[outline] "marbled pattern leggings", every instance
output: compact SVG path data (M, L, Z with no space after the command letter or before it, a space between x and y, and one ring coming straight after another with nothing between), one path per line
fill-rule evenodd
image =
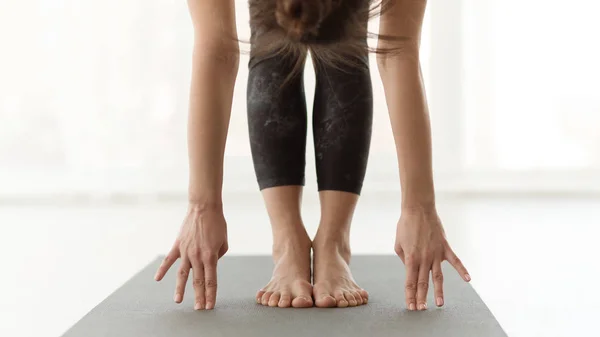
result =
M320 65L315 66L316 88L312 118L313 127L318 190L334 190L360 194L367 166L371 136L373 108L372 88L367 55L361 61L362 66L347 67L342 69ZM251 149L255 171L260 189L290 185L304 185L307 129L307 110L305 98L302 71L282 87L283 82L291 71L296 60L278 55L258 60L251 57L249 65L249 75L247 91L247 109Z

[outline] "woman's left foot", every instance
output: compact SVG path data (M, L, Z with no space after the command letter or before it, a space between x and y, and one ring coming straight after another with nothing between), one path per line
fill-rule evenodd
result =
M332 240L320 240L316 239L313 243L313 296L316 307L352 307L368 303L368 292L357 285L353 278L349 268L350 254L349 243Z

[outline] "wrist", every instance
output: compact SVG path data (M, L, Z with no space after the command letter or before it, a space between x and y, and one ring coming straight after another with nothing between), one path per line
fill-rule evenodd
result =
M208 211L222 211L222 202L221 193L214 192L212 193L202 192L204 193L197 193L190 191L188 197L188 202L190 210L199 212Z
M401 212L404 213L410 213L431 214L437 212L435 202L421 202L405 203L403 202L401 206Z
M189 201L188 208L190 213L196 213L217 212L222 212L223 210L222 203L213 203L203 202Z
M410 208L414 207L421 208L427 207L431 207L435 206L435 192L432 179L425 179L421 181L417 181L415 178L403 184L401 189L402 195L402 205Z
M430 212L435 211L436 207L435 198L433 191L430 193L403 193L401 207L403 211L409 211Z

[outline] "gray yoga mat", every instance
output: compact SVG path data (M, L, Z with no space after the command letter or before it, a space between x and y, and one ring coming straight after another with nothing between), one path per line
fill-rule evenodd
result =
M400 260L394 256L357 256L352 259L351 265L356 281L371 294L368 305L350 308L319 309L272 308L261 306L255 302L255 292L269 281L272 269L271 257L225 257L219 261L219 283L217 305L213 311L193 311L193 288L188 284L185 301L179 306L172 301L176 269L172 268L162 282L158 283L152 280L161 258L154 261L96 307L69 330L63 337L204 337L262 337L269 336L310 337L314 336L349 337L367 336L422 337L438 336L451 337L494 337L506 335L486 306L470 285L462 281L449 265L445 265L445 307L435 308L432 294L429 294L428 311L410 312L405 309L403 288L404 270Z

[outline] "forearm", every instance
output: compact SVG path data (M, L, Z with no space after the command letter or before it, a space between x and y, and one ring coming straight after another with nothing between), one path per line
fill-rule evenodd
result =
M402 193L402 203L405 208L434 206L435 200L432 166L431 131L428 109L419 61L418 52L413 55L396 56L379 63L379 68L384 87L387 104L397 152L398 163Z
M237 45L210 44L206 45L205 41L196 41L194 50L191 81L188 126L189 181L189 199L191 203L212 206L220 206L223 177L223 167L224 153L231 111L233 93L238 67L239 54L237 50Z

